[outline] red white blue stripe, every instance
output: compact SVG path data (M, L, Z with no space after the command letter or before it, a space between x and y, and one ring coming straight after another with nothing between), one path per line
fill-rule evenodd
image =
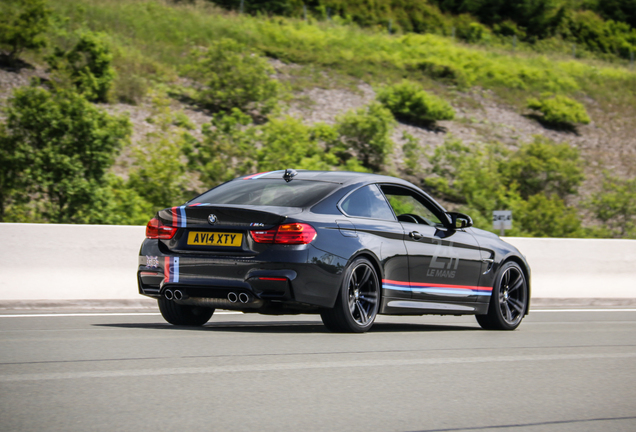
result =
M179 257L173 257L166 256L164 259L164 283L179 283Z
M181 206L179 207L174 207L171 209L173 226L178 227L186 227L187 222L185 210L186 206Z
M383 279L382 281L383 289L386 289L398 291L404 291L429 294L444 295L469 296L469 295L488 296L492 295L492 287L458 285L425 283L396 281Z

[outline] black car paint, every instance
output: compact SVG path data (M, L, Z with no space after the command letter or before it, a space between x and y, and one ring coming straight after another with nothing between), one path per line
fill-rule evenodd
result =
M168 288L178 287L190 295L207 297L226 296L229 291L246 292L265 302L258 309L244 309L264 313L291 313L316 312L323 308L333 307L342 282L344 269L357 257L364 256L375 266L380 280L407 283L406 288L396 290L383 287L380 314L486 314L490 296L447 292L421 292L411 288L409 282L448 285L492 287L498 268L508 260L514 260L522 267L530 288L530 269L524 258L516 248L504 242L495 235L475 228L456 228L451 226L445 210L423 191L410 183L396 178L370 174L334 172L321 173L300 171L294 181L324 180L342 183L340 187L310 208L249 206L233 205L182 206L160 211L157 217L167 224L185 214L187 222L171 240L145 239L140 250L138 277L140 294L157 298ZM410 188L434 206L445 226L436 228L420 224L347 216L338 206L350 193L369 184L387 184ZM282 223L309 223L317 232L316 240L306 245L258 244L249 235L250 224L259 223L259 229L267 229ZM187 234L191 230L241 233L244 237L242 246L221 248L185 246ZM177 259L179 280L174 280L167 268L174 269L175 263ZM207 219L210 212L218 216L218 223L211 227ZM287 281L263 281L261 277L283 278ZM158 264L147 266L150 257L158 257ZM415 230L423 236L418 239L411 235ZM266 178L283 176L273 173Z

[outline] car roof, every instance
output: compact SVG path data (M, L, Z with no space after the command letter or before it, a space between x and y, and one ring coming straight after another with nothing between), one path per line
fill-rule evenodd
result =
M407 186L413 187L414 185L404 180L394 177L376 174L346 171L323 171L297 170L297 175L292 179L331 182L337 183L345 185L360 183L388 183L401 184ZM267 172L257 173L242 177L244 179L275 179L282 178L285 170L278 170Z

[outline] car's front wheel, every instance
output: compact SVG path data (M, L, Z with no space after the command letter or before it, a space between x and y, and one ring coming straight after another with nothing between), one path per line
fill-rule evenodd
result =
M358 258L348 266L334 308L325 310L320 314L324 324L331 332L338 332L359 333L368 331L373 324L379 308L380 294L380 287L378 277L374 267L366 258Z
M526 279L522 270L518 264L514 262L507 262L500 269L494 284L488 311L487 315L477 315L476 318L482 328L492 330L513 330L517 328L525 315L528 302L528 289Z
M162 297L158 299L158 305L163 318L168 322L174 325L193 326L201 326L208 322L216 309L197 306L184 305L180 305L170 300L168 300Z

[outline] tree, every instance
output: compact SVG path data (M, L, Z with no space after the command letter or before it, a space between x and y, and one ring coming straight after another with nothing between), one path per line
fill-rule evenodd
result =
M542 237L565 238L580 237L582 232L580 219L575 208L566 205L565 201L557 196L550 196L543 193L539 193L531 196L526 200L518 200L511 204L511 209L514 215L514 224L520 227L524 235L529 235L535 237Z
M377 102L374 102L355 111L350 111L337 118L336 130L340 136L340 142L343 146L339 153L353 151L353 156L357 157L365 168L375 171L379 170L393 147L391 136L395 122L392 113Z
M576 209L566 204L566 198L576 193L583 178L578 152L566 144L556 144L543 137L536 137L533 142L523 144L514 152L497 143L467 145L456 139L450 139L436 148L429 160L431 167L424 183L443 198L458 205L461 210L471 215L477 227L491 230L492 210L509 209L515 213L515 223L511 235L550 237L572 237L581 235L581 224Z
M227 113L222 113L215 115L210 123L204 125L202 129L203 139L194 143L193 151L188 154L190 169L197 171L201 181L209 187L232 179L244 173L252 172L255 168L255 162L254 157L256 153L255 140L256 130L251 124L251 118L236 108Z
M577 193L579 186L584 179L582 163L578 149L566 143L557 144L547 138L540 136L536 136L534 141L522 144L506 163L501 166L501 171L508 183L516 185L522 198L527 199L531 196L542 192L549 195L553 194L564 200L568 195Z
M47 59L52 70L57 71L58 75L63 81L69 79L72 85L89 100L95 102L107 102L109 92L115 77L115 72L112 66L113 55L105 41L105 35L86 31L79 34L79 39L75 46L68 51L64 51L56 47L54 54Z
M600 0L595 3L595 8L604 18L627 23L633 28L636 29L636 0Z
M3 0L0 4L0 45L9 48L8 58L10 63L14 63L19 55L26 49L38 49L46 45L44 34L49 25L49 20L51 13L46 4L46 0Z
M195 98L200 105L214 112L222 111L228 113L234 108L238 109L255 117L265 117L276 108L281 90L280 84L270 76L275 72L265 58L248 51L247 47L231 39L222 39L212 43L209 48L202 50L195 50L191 53L192 63L185 71L202 85L195 94Z
M89 210L97 198L95 193L101 188L106 170L112 165L116 153L132 131L128 118L111 116L93 106L80 95L70 91L54 93L39 87L32 86L17 89L9 100L9 104L6 110L6 123L0 136L0 153L3 160L0 169L1 190L0 215L4 221L6 204L18 200L36 200L40 206L40 210L45 220L57 223L87 222Z
M595 217L604 224L598 229L600 235L604 237L621 238L636 238L636 178L626 179L615 176L608 172L604 172L604 177L600 191L592 195L591 199L587 202L587 206L591 209Z

